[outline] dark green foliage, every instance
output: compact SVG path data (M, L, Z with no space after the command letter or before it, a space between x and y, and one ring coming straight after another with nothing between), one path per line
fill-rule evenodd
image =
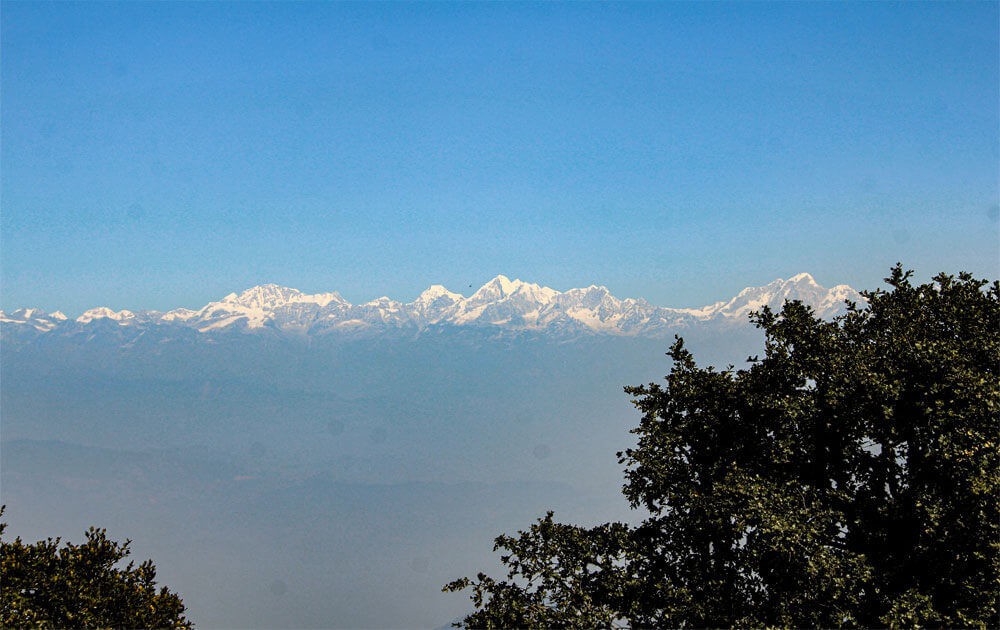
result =
M91 528L86 533L86 542L80 545L66 544L61 547L59 538L24 544L19 537L12 542L0 541L0 619L4 628L193 628L192 624L184 617L185 607L180 598L165 587L157 590L155 582L156 568L148 560L137 567L131 562L122 569L114 566L130 554L128 541L122 544L109 540L104 530ZM6 526L0 522L0 535Z
M625 388L644 417L636 429L637 446L618 455L627 475L623 491L632 506L649 514L639 527L611 524L588 530L554 523L551 513L517 538L499 536L495 546L509 570L506 582L483 576L451 582L445 590L471 589L476 611L463 621L468 627L566 626L585 627L880 626L1000 627L1000 415L1000 284L941 274L928 284L913 286L899 265L886 280L892 290L866 293L867 303L830 322L817 319L806 305L789 301L778 315L766 309L753 317L766 336L766 356L742 370L699 368L679 338L668 353L674 363L665 383Z

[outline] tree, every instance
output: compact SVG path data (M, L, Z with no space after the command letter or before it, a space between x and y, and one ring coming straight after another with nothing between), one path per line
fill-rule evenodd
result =
M515 537L499 536L494 544L509 572L504 581L482 574L448 583L446 592L470 588L475 611L463 620L466 627L517 627L945 626L1000 627L1000 450L997 431L1000 408L1000 286L962 273L957 278L942 274L917 287L898 264L886 280L891 289L864 293L868 305L849 304L846 314L825 322L800 302L788 302L777 315L766 308L751 317L765 335L765 358L751 358L745 370L700 368L679 337L667 353L674 361L665 383L625 388L642 414L636 446L617 455L625 468L624 496L647 515L638 527L611 522L591 529L556 523L551 513Z
M67 543L60 548L60 539L49 539L26 545L18 537L12 542L0 541L0 619L3 627L66 628L192 628L193 624L184 617L185 607L179 596L164 587L156 590L156 570L150 559L136 567L132 561L122 569L114 566L130 554L130 540L122 544L108 539L105 530L91 528L85 533L86 541L80 545ZM0 522L0 535L7 525Z

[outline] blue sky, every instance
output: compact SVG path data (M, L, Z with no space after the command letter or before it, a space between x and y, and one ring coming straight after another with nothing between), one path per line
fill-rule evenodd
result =
M744 286L808 270L822 283L874 288L898 259L922 275L965 269L993 279L1000 275L998 3L897 4L279 3L2 3L1 307L35 306L75 313L97 304L130 309L193 307L254 284L276 282L309 291L338 290L355 303L385 294L408 301L433 282L465 293L499 273L564 289L598 282L622 297L643 297L667 306L697 306L730 296Z

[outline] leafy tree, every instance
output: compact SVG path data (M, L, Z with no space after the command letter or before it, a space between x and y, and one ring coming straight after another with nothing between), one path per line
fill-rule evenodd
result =
M68 543L61 547L59 538L24 544L19 537L12 542L0 541L0 619L3 627L64 628L192 628L193 624L184 617L185 607L179 596L162 587L157 591L155 581L156 569L149 559L136 567L132 561L122 569L114 566L130 554L130 540L122 544L108 539L105 530L90 528L85 535L87 541L80 545ZM0 522L0 535L7 525Z
M825 322L800 302L788 302L777 315L766 308L752 318L765 335L765 358L751 358L747 370L700 368L679 337L668 353L674 362L665 383L625 388L642 414L636 446L617 455L625 468L624 496L648 516L636 527L611 522L591 529L556 523L550 513L516 537L498 536L495 546L508 570L506 581L480 575L448 583L446 592L470 588L475 611L463 621L468 627L550 627L913 626L1000 627L1000 450L997 431L1000 408L1000 286L962 273L957 278L942 274L916 287L898 264L886 280L891 289L864 293L868 305L849 304L846 314Z

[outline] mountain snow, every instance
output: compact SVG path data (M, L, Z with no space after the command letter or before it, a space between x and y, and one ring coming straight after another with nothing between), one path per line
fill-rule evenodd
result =
M8 314L0 310L0 322L6 325L28 325L41 333L110 319L122 326L148 325L189 327L203 333L227 330L251 331L266 329L299 335L376 333L388 330L411 330L418 333L431 327L467 326L573 334L645 335L658 336L702 322L746 324L749 313L767 306L778 311L786 300L800 300L813 308L820 317L830 317L844 310L845 301L863 302L861 294L845 284L826 289L805 272L786 279L777 279L765 286L745 288L731 299L696 309L659 307L641 299L618 299L606 287L594 285L563 291L498 275L467 297L434 284L407 305L385 296L356 306L335 292L308 295L294 289L273 284L255 286L238 294L232 293L197 310L178 308L167 312L115 310L105 307L91 308L73 321L58 311L48 314L38 309L19 309Z
M88 323L97 319L108 319L116 321L123 324L130 320L135 319L136 315L131 311L127 310L115 311L106 307L97 307L84 312L76 321L80 323Z

